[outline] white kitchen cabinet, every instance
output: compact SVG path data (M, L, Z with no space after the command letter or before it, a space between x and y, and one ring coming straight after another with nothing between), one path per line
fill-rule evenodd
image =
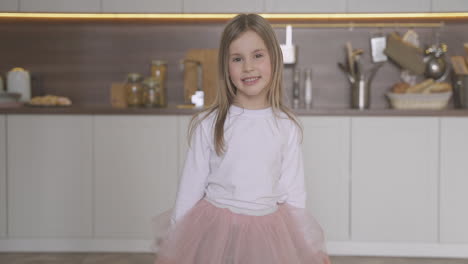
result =
M7 195L6 178L6 123L6 119L5 115L0 115L0 238L5 237L7 233L7 216L6 212L7 204L7 198L6 193Z
M292 0L288 1L274 0L265 0L265 12L268 13L346 13L346 8L347 0L330 0L326 1L310 0Z
M78 1L74 0L20 0L19 10L22 12L78 12L76 13L83 12L99 13L101 8L101 0L82 0Z
M300 117L304 128L303 149L306 186L308 197L307 203L309 211L314 215L323 228L325 233L326 239L330 241L340 241L349 240L349 168L350 118L342 117Z
M353 13L372 13L370 12L379 13L404 12L431 12L431 0L397 0L387 1L365 0L348 0L347 11Z
M401 242L419 242L436 243L438 238L438 152L439 126L437 118L395 117L364 117L360 118L352 118L351 163L351 177L352 181L351 198L351 240L358 241Z
M468 10L468 1L464 0L432 0L432 12L467 12Z
M91 116L51 115L8 115L7 119L8 151L7 168L8 182L8 235L12 238L88 238L92 236L92 128Z
M174 0L170 1L158 0L135 0L131 1L125 0L102 0L102 12L107 13L182 13L183 10L182 5L182 0Z
M468 194L467 190L468 182L468 165L467 161L468 153L468 118L441 118L441 147L440 160L441 164L440 175L440 242L445 243L468 243L468 230L467 226L468 220L468 212L467 208Z
M1 0L0 3L0 12L18 12L19 8L19 0Z
M176 195L177 175L177 143L178 139L177 120L176 116L138 116L134 115L126 116L114 115L116 116L94 116L94 138L95 180L94 184L95 198L95 237L100 238L146 239L151 238L152 231L151 218L173 207Z
M239 0L235 1L229 0L184 0L183 7L184 13L237 13L246 12L259 13L263 12L263 0Z

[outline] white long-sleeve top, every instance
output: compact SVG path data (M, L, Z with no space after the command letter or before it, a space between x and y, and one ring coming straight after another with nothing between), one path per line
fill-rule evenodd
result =
M255 215L264 215L275 211L279 203L286 202L296 207L305 208L306 195L304 185L304 176L300 128L282 112L279 116L274 114L271 108L256 110L245 109L232 105L226 119L224 129L225 147L226 151L221 157L216 154L214 144L214 129L215 113L211 114L195 128L186 157L184 168L180 180L176 202L171 220L174 224L189 211L199 200L204 198L216 206L227 208L236 213Z

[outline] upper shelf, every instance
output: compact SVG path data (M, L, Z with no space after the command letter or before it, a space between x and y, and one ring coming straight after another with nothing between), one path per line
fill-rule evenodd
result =
M81 115L85 114L100 115L192 115L200 110L197 109L185 109L177 108L176 105L170 105L165 108L114 108L109 105L75 105L68 107L28 107L19 105L16 107L0 107L0 115L5 114L56 114ZM468 117L468 109L454 109L432 110L406 110L384 109L368 109L364 110L350 109L345 108L341 109L337 108L315 108L311 109L294 109L293 111L300 116L380 116L384 117L399 116L414 117L418 116L437 117Z

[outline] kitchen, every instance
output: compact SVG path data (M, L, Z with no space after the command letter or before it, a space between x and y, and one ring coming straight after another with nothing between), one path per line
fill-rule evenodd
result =
M174 198L178 175L185 150L185 128L193 109L176 108L187 103L184 98L184 73L179 66L190 49L216 49L225 19L176 18L172 21L157 18L101 19L95 17L87 19L1 19L0 70L3 78L13 67L23 67L31 73L32 96L51 94L70 98L72 107L39 107L0 108L0 169L0 250L5 251L86 251L139 252L147 250L151 232L148 218L171 207ZM307 27L292 27L292 43L297 46L296 68L312 70L312 109L304 109L304 77L300 84L301 103L297 110L305 129L304 155L307 159L306 172L316 176L308 179L310 209L324 226L331 256L394 256L466 259L468 235L463 224L468 218L461 202L468 198L463 190L466 167L463 157L466 152L467 111L454 108L453 100L445 110L393 110L385 95L400 78L401 69L389 60L376 73L371 86L369 110L351 109L351 88L346 76L336 65L345 59L345 42L364 50L361 60L366 69L372 67L370 37L398 31L403 36L410 28L418 33L421 43L433 44L437 38L448 46L447 58L464 54L463 43L467 43L466 13L456 18L414 19L381 19L382 27L363 27L364 20L346 17L333 21L297 20L284 18L272 21L281 44L286 42L285 24L308 23ZM57 1L23 1L5 1L4 12L148 13L230 13L241 12L334 14L373 13L442 13L448 17L453 12L467 12L466 4L455 1L402 1L402 5L348 0L311 3L301 0L286 4L277 1L258 1L234 4L227 1L221 5L197 4L193 1L160 2L152 5L145 0L129 6L122 1L85 1L80 4L57 5ZM135 72L150 77L152 60L167 60L167 99L169 106L165 108L111 108L110 103L112 83L125 83L128 73ZM292 98L294 67L285 64L286 89ZM389 222L389 210L395 212L393 221ZM388 191L398 189L398 196Z

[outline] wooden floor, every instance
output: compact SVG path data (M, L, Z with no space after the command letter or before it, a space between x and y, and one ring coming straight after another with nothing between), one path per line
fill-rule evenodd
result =
M154 259L154 255L150 254L120 253L0 253L0 264L112 264L151 264ZM332 264L468 264L468 259L438 259L416 258L394 258L372 257L348 257L341 256L337 257L331 257Z

